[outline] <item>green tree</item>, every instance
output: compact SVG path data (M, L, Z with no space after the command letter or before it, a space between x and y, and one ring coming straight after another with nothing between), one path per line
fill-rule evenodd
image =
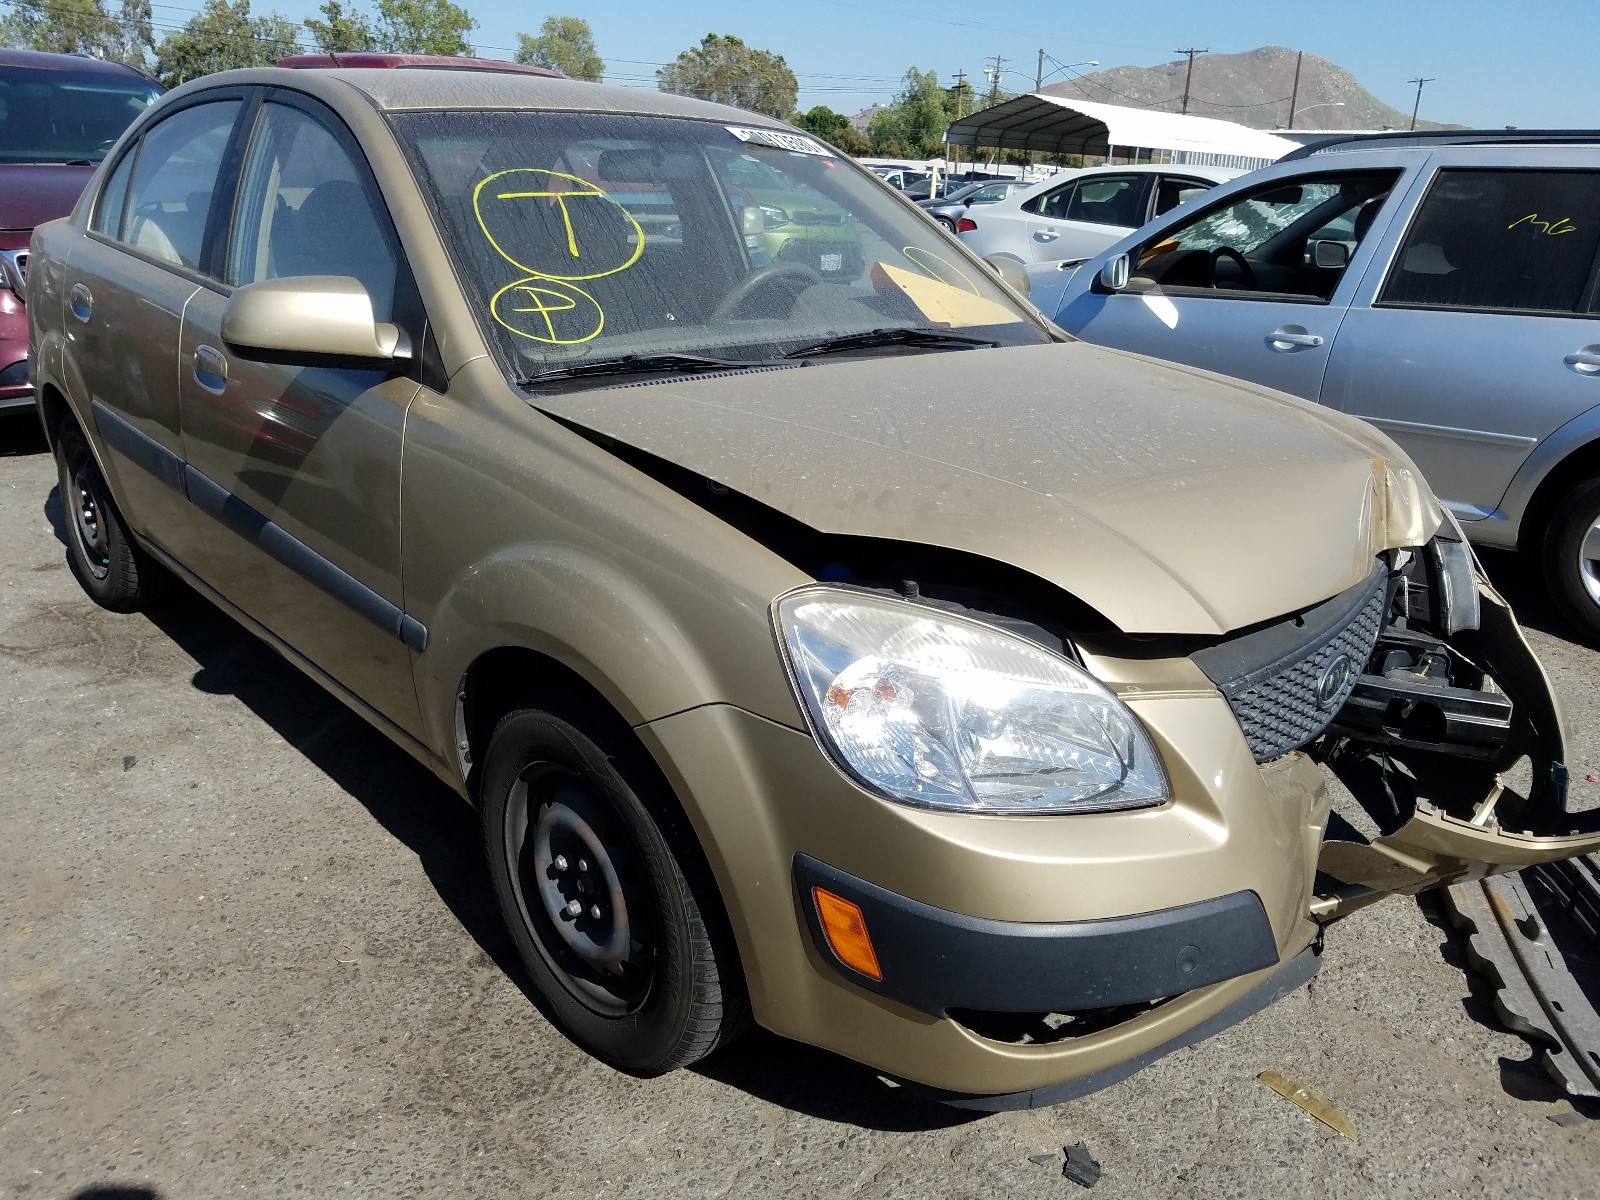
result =
M209 73L237 68L268 65L299 50L296 25L277 13L257 18L251 16L249 0L207 0L203 10L163 40L156 52L156 73L169 87Z
M693 96L776 117L784 117L793 112L798 91L797 79L782 56L746 46L738 36L707 34L699 45L682 52L675 61L657 70L658 88L664 92Z
M921 71L913 65L904 75L902 89L893 102L879 109L873 116L869 134L873 150L889 156L935 156L942 153L944 133L952 119L956 90L940 87L936 71Z
M816 106L804 114L796 114L793 122L822 140L831 144L846 154L857 155L868 152L871 147L869 141L853 127L848 117L825 106Z
M593 35L588 22L580 18L563 16L547 16L543 22L537 37L519 33L515 62L558 70L573 79L600 82L603 77L604 64L597 51Z
M477 21L451 0L378 0L377 41L379 49L393 52L447 55L467 55L473 50L468 38L477 27Z
M325 53L358 52L376 50L377 38L370 20L365 14L353 8L348 9L338 0L325 0L321 7L322 19L307 18L303 22L319 49Z
M53 53L102 54L117 38L117 23L100 0L12 0L10 13L0 20L0 39L5 45Z
M151 0L122 0L121 9L116 19L112 38L106 49L106 58L142 68L146 65L147 53L154 50Z

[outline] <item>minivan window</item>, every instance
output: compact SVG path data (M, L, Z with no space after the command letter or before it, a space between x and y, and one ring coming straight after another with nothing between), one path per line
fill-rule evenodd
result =
M199 265L210 203L226 146L240 106L238 100L202 104L182 110L155 125L143 138L131 183L121 235L122 240L157 259L195 269Z
M261 110L244 165L225 276L226 283L241 285L289 276L336 275L357 278L368 291L377 321L391 321L398 263L388 219L368 185L365 163L357 163L328 128L300 109L269 102Z
M132 121L163 92L155 81L134 74L0 65L0 162L23 163L100 162Z
M1434 180L1397 255L1379 301L1385 305L1515 312L1568 313L1592 311L1596 251L1600 244L1600 171L1443 169Z

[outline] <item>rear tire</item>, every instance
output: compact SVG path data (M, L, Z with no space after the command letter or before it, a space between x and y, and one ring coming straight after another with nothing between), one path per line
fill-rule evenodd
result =
M560 713L533 707L512 712L497 725L484 758L481 812L487 865L496 897L518 951L557 1024L581 1048L623 1070L648 1077L693 1063L742 1031L749 1019L742 974L725 916L699 846L663 780L623 722L596 706L557 704Z
M1563 500L1553 513L1545 540L1544 565L1548 587L1561 614L1590 642L1600 642L1600 479L1590 479L1579 486Z
M133 542L107 484L77 423L68 417L61 425L56 438L55 452L70 568L87 595L98 605L114 612L134 612L148 605L159 569Z
M951 234L956 234L956 222L952 219L940 216L935 219Z

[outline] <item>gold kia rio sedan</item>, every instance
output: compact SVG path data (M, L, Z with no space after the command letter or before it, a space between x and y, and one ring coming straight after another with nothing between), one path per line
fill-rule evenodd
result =
M201 591L426 765L480 810L490 887L552 1017L578 1045L626 1071L654 1075L704 1057L752 1020L959 1103L997 1109L1081 1096L1253 1012L1312 976L1326 925L1370 900L1595 850L1600 817L1567 813L1563 718L1511 615L1403 452L1367 425L1268 391L1070 341L925 216L829 147L773 120L674 95L494 72L266 69L209 76L166 95L118 142L71 216L37 231L28 287L38 405L59 464L75 574L98 604L131 611L170 575ZM767 209L839 215L773 249ZM1330 829L1329 772L1366 808Z

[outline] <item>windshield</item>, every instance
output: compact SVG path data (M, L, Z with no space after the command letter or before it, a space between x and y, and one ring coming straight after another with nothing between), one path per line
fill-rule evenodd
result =
M22 163L99 162L133 120L161 94L161 87L152 81L131 74L6 66L0 66L0 161Z
M829 350L876 353L927 353L982 345L1034 344L1049 340L1042 326L936 230L853 164L803 135L690 120L596 113L404 113L392 119L413 154L455 257L466 291L513 378L521 380L587 363L674 355L743 362L768 360L852 335L875 334ZM888 336L908 329L960 334L947 338Z

